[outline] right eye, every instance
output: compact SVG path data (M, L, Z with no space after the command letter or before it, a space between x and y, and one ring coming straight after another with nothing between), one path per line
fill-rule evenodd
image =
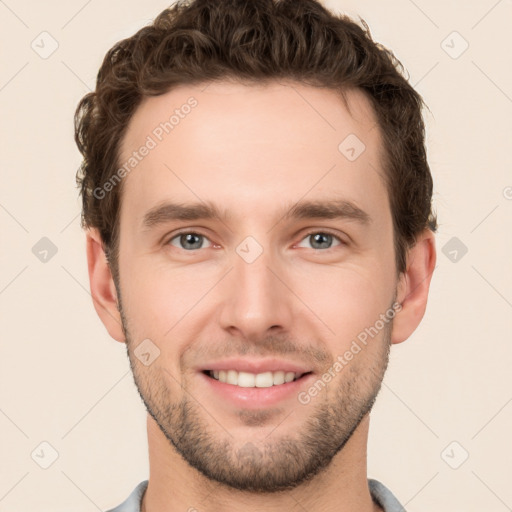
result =
M177 247L186 251L190 251L197 250L203 248L203 242L209 238L201 234L191 231L185 231L177 234L168 240L167 244L172 246Z

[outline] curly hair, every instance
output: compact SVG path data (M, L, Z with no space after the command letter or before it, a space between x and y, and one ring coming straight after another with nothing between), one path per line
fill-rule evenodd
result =
M360 17L362 27L345 15L333 14L315 0L180 0L159 14L152 24L146 26L130 37L118 42L107 52L97 76L96 89L82 98L75 112L75 140L84 159L76 175L82 198L82 227L99 229L104 249L115 278L117 274L119 219L122 183L100 199L94 191L114 175L119 165L120 146L131 118L144 97L162 95L178 85L233 79L245 82L257 82L286 79L339 92L355 88L363 91L375 111L384 146L383 166L393 222L394 245L397 272L405 272L407 251L425 228L437 230L437 220L431 206L433 182L426 156L424 123L422 118L423 100L403 75L404 68L392 52L373 40L367 25Z

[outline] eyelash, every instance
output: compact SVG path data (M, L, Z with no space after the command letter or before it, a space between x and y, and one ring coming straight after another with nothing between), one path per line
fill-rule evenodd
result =
M337 235L328 229L318 230L317 228L316 230L312 230L304 234L304 236L300 239L299 243L310 236L314 234L326 234L331 236L340 242L340 246L344 246L349 245ZM198 235L203 237L211 242L207 236L198 231L184 230L176 233L170 238L166 241L164 245L171 245L171 241L177 238L182 235L191 234ZM313 249L314 251L319 252L328 252L334 249L339 246L335 246L327 249ZM192 252L199 249L188 250L182 249L183 251L188 252Z

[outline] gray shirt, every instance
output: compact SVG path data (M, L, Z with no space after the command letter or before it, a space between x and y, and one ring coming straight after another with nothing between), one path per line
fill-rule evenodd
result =
M388 488L378 481L373 479L368 479L368 484L373 501L377 503L386 512L406 512L405 508L400 503ZM147 479L138 485L124 502L117 507L106 512L140 512L141 500L148 484Z

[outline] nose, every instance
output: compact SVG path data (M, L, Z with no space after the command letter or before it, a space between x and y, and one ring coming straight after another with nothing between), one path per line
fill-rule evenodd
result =
M264 250L254 261L249 262L237 253L233 255L233 269L223 282L220 318L221 328L239 337L250 340L262 339L270 333L274 334L278 331L289 331L295 314L294 310L297 306L297 301L287 282L286 271L281 261L269 250Z

